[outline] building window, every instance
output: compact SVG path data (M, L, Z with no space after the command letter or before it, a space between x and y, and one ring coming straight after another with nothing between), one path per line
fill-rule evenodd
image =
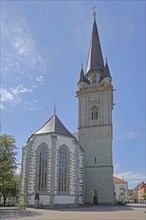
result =
M91 120L98 119L98 110L97 106L93 106L91 109Z
M94 159L95 165L96 163L96 156Z
M59 178L58 191L61 192L67 192L68 190L68 170L69 170L68 168L69 164L68 160L69 154L67 147L63 146L61 148L60 146L59 153Z
M45 144L41 146L39 150L38 157L39 166L38 173L38 191L47 191L47 175L48 159L48 148Z

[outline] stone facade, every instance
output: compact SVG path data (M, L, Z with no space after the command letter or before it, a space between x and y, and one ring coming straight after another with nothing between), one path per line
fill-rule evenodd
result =
M66 137L61 135L55 134L33 135L29 140L26 145L23 149L22 171L21 187L21 191L20 200L22 205L26 199L26 206L34 206L35 198L36 193L39 193L39 206L46 206L51 207L63 205L73 206L77 206L84 203L84 199L83 194L84 194L83 169L83 155L84 155L83 151L80 147L76 138ZM58 151L61 145L65 145L68 149L69 153L69 168L68 172L69 180L69 188L68 192L62 193L58 192ZM47 181L48 179L47 191L43 192L38 192L38 164L37 153L40 146L45 143L49 149L48 158Z
M112 107L113 103L112 99L112 92L113 90L111 84L110 86L103 88L97 87L84 89L84 90L80 89L77 93L79 106L79 143L83 148L85 152L85 187L86 191L85 198L86 203L93 203L94 197L97 197L97 201L99 204L108 203L113 204L113 176L112 153ZM91 120L91 109L94 105L98 106L98 120Z

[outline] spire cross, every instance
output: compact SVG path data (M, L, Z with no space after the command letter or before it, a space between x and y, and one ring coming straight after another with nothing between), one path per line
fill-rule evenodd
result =
M54 105L54 116L56 113L56 102Z

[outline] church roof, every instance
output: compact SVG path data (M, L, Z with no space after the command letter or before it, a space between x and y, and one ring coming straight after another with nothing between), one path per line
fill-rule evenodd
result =
M102 53L100 43L97 27L96 21L94 16L94 19L92 33L89 49L87 65L86 73L87 75L89 71L92 71L100 69L104 69L104 65Z
M35 134L42 134L51 133L55 133L71 137L74 137L65 127L59 119L55 113L39 130L34 133Z

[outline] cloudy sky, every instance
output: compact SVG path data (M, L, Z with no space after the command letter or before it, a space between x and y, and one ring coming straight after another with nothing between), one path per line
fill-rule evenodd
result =
M72 132L77 132L78 125L76 89L82 61L85 70L86 66L89 45L93 21L93 7L96 7L96 17L104 59L108 58L109 66L115 91L114 96L113 125L113 158L115 175L128 181L129 188L133 188L137 184L144 180L145 150L145 109L144 105L145 99L145 14L145 1L36 1L6 1L1 1L1 105L1 134L6 133L15 137L17 145L19 148L18 161L21 162L21 149L30 135L41 127L53 114L54 103L56 103L57 115L66 127Z

